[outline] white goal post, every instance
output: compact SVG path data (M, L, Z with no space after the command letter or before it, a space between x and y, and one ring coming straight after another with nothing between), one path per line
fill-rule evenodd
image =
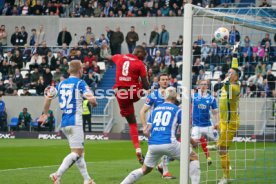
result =
M190 4L186 4L185 7L184 11L183 36L183 61L185 58L185 63L187 63L187 65L182 64L182 106L181 139L181 144L180 167L180 184L188 184L189 182L189 166L190 158L189 160L190 148L190 122L189 124L190 118L190 103L191 75L192 53L192 27L193 9L192 11L193 6Z

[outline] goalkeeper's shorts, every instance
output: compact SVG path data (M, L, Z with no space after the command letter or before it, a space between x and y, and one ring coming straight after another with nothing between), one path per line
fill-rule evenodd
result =
M236 134L237 131L239 127L239 124L234 124L236 125L229 123L230 124L226 123L220 123L220 133L219 138L217 144L219 146L227 147L227 148L231 146L232 142L233 139Z

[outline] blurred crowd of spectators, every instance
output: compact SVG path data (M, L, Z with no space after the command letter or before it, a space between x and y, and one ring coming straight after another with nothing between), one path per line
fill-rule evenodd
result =
M270 38L270 34L266 33L263 38L258 43L254 43L249 36L244 36L242 39L240 32L233 25L230 31L230 35L228 40L224 42L216 42L213 38L211 45L208 47L200 35L194 43L193 48L194 62L192 79L192 83L195 87L199 79L210 78L210 73L212 75L219 74L217 87L215 87L215 91L219 89L220 83L224 78L231 66L233 45L239 42L240 44L238 51L238 58L239 68L242 74L240 78L241 88L241 96L246 97L276 97L275 85L276 79L274 75L276 71L276 50L275 46L272 46L273 41L276 43L276 33L273 40Z
M222 3L225 4L232 3L232 0L164 0L107 0L103 1L91 0L82 0L78 1L66 0L2 0L0 3L0 14L9 16L10 15L16 16L21 15L55 15L65 17L131 17L166 16L182 16L183 14L184 5L188 3L204 7L214 7Z
M139 41L139 34L132 25L127 33L123 33L118 25L113 31L107 25L101 35L94 35L92 27L88 26L75 46L68 47L72 40L72 36L65 26L59 33L57 39L57 44L60 48L52 48L47 46L47 36L42 25L37 29L33 29L30 35L26 32L24 26L20 28L15 26L15 31L11 36L10 43L15 46L3 52L3 48L0 47L0 71L2 75L0 83L0 94L13 95L17 95L19 89L23 89L23 95L33 95L27 89L36 89L35 95L43 95L44 88L49 85L55 85L68 76L68 62L74 59L78 59L82 61L84 66L84 73L83 78L92 89L96 89L101 79L102 73L97 62L105 62L105 57L106 53L113 55L122 53L121 48L125 41L130 54ZM209 41L204 40L200 34L193 44L193 56L192 79L193 87L196 87L197 81L204 78L211 80L223 80L224 75L231 66L233 45L240 41L238 56L239 67L242 72L240 80L241 84L247 86L242 89L241 95L249 94L252 96L275 96L275 78L272 69L276 59L276 51L272 44L276 42L276 34L273 39L269 33L265 34L263 39L256 43L253 42L249 36L242 36L235 26L231 26L229 39L222 42L218 42L214 39ZM183 48L183 39L182 35L171 41L170 34L165 25L155 26L151 32L148 43L143 42L142 44L146 49L148 54L145 62L148 67L148 76L153 88L158 88L158 80L157 76L162 73L167 73L170 77L170 85L175 87L179 86L178 81L182 79L182 63L185 63L182 58ZM4 25L2 25L0 32L0 45L6 45L8 41ZM27 71L25 75L22 75L22 71Z
M22 16L31 15L51 15L64 16L68 16L69 14L69 6L72 1L73 0L4 0L0 1L0 14L2 15L11 16L15 16L24 15Z

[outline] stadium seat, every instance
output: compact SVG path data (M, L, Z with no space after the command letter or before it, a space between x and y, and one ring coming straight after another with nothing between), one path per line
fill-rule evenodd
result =
M273 70L272 73L275 77L276 75L276 71Z
M29 89L28 91L33 95L37 95L37 93L36 89Z
M18 89L17 94L19 96L21 96L23 93L23 89Z
M223 73L220 71L215 71L214 76L213 74L213 79L216 80L220 78L220 75Z
M272 67L272 71L276 71L276 63L274 62Z
M30 127L34 129L37 129L38 127L38 121L36 121L40 118L37 118L39 117L35 118L35 120L31 122L31 123Z
M30 62L27 62L24 68L22 69L25 70L30 70Z
M8 125L9 132L11 129L12 128L16 128L18 123L18 117L12 117Z
M27 71L21 71L21 74L24 79L26 76L26 74L30 73Z
M106 69L105 63L103 62L97 62L98 67L99 66L101 71L105 71Z
M213 89L215 85L217 82L218 81L211 81L211 85L212 87L211 88Z
M212 72L210 71L205 71L206 77L205 79L209 80L212 79Z
M177 67L180 67L182 63L183 62L176 62Z

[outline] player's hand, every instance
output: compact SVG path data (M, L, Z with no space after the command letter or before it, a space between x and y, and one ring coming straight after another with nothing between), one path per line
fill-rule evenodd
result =
M42 114L37 121L37 122L41 122L43 125L45 123L49 115L47 114Z
M229 82L230 76L228 76L221 82L224 83L224 84L228 82Z
M97 106L97 102L95 97L91 97L91 101L90 102L93 107L96 107Z
M214 127L214 129L219 130L219 124L215 124Z

